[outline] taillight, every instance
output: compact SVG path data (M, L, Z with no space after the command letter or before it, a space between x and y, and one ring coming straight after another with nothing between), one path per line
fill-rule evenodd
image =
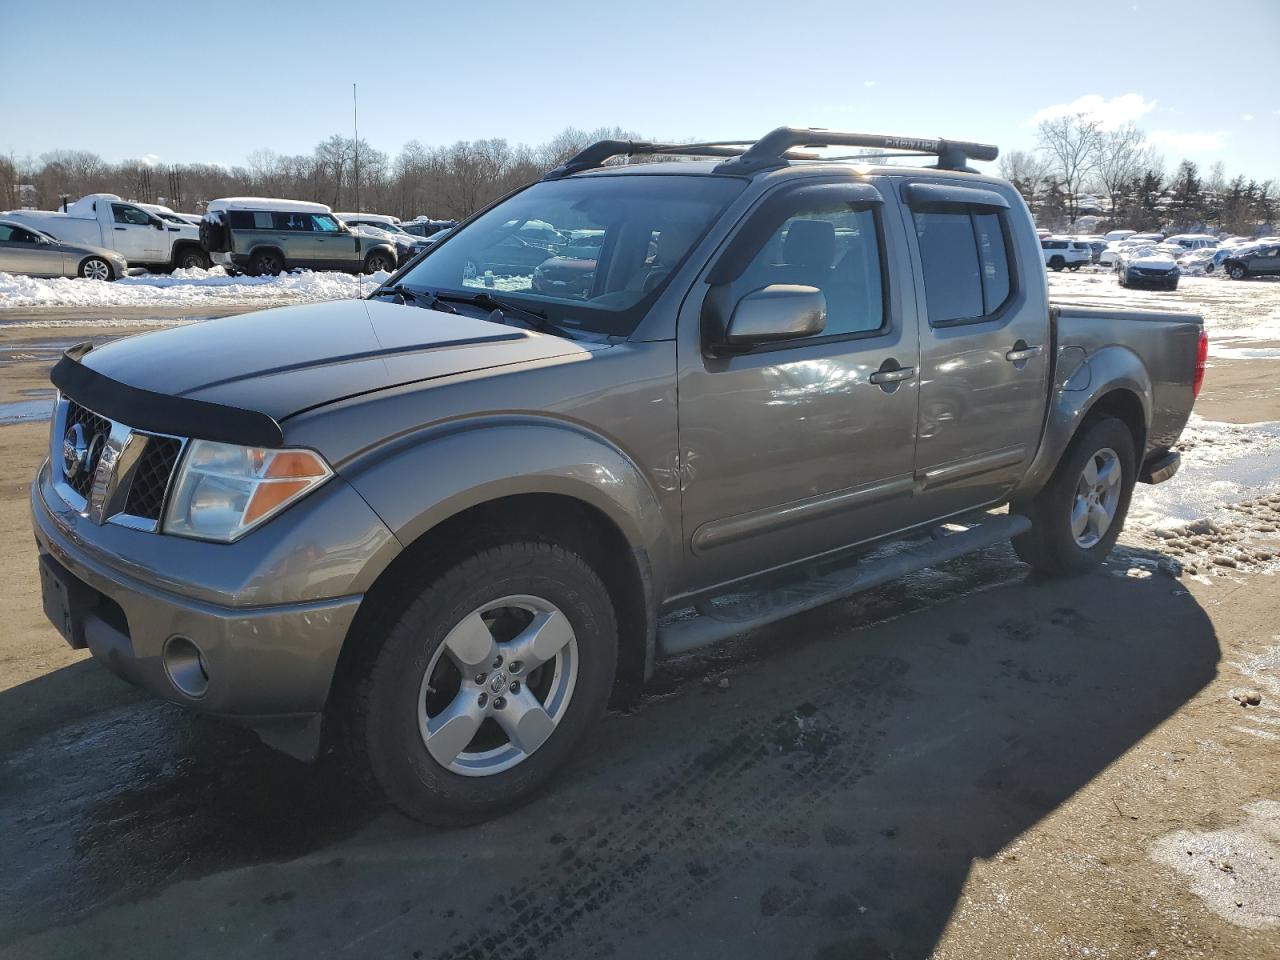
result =
M1193 398L1198 397L1202 387L1205 376L1208 346L1208 340L1207 333L1202 329L1199 335L1196 368L1193 383Z

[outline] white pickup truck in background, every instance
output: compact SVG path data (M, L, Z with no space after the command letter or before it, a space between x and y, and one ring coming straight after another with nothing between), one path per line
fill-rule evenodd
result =
M5 218L30 226L64 242L86 244L114 250L124 256L131 268L139 267L150 270L167 270L177 267L209 267L209 257L200 245L198 227L184 220L166 207L123 201L117 194L88 194L68 206L66 212L19 210L4 213Z

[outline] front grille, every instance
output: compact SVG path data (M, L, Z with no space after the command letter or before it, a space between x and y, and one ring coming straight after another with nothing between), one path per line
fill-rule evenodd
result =
M69 401L65 426L69 429L77 423L82 425L86 438L102 437L102 441L96 445L96 452L100 453L102 444L110 433L111 421L87 409L74 401ZM66 480L72 489L87 499L93 479L93 474L97 464L94 462L89 464L74 477Z
M71 506L98 523L111 522L142 530L158 530L170 484L186 441L182 438L133 430L92 411L70 398L62 397L55 415L55 432L50 458L58 471L62 496ZM66 436L79 424L85 435L82 441L89 444L89 462L69 477L63 467ZM99 470L119 470L116 476L104 476L98 502L90 502ZM109 462L102 461L102 450L110 445L116 450Z
M146 435L146 445L135 470L126 500L124 512L129 515L156 521L160 519L167 490L183 445L179 439L166 436Z

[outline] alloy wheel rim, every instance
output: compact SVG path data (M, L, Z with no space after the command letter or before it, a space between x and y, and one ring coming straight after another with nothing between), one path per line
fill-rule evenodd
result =
M428 754L445 769L464 776L488 776L503 772L528 759L550 739L573 699L579 660L576 636L569 620L553 602L530 595L510 595L482 604L460 620L450 631L423 673L417 700L418 730Z
M88 279L105 280L109 277L109 269L106 263L99 260L92 260L87 262L84 269L85 275Z
M1112 448L1102 448L1094 453L1086 463L1077 482L1070 515L1070 526L1076 545L1084 549L1092 548L1104 538L1114 522L1118 509L1122 487L1122 467L1118 456Z

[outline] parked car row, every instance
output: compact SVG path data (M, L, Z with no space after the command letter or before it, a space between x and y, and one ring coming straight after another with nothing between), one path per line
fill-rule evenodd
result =
M0 271L44 277L77 277L114 281L131 269L166 271L178 268L207 268L216 262L235 272L275 273L300 267L372 272L396 269L448 233L455 221L421 219L410 224L412 232L396 218L377 214L335 213L325 204L269 198L229 198L210 202L204 216L177 212L163 205L125 201L115 194L90 194L58 211L18 210L0 213Z
M199 239L198 221L163 206L128 202L113 194L88 194L62 211L15 210L0 214L7 223L23 228L20 237L32 232L70 249L85 251L74 264L74 275L113 280L132 267L156 270L210 266L210 260ZM40 267L46 272L54 269L53 250L41 250ZM18 260L35 262L35 256L23 256ZM32 254L31 250L21 246L19 253ZM10 243L26 244L30 242L24 238ZM14 272L30 272L16 267ZM59 271L50 275L68 275Z

